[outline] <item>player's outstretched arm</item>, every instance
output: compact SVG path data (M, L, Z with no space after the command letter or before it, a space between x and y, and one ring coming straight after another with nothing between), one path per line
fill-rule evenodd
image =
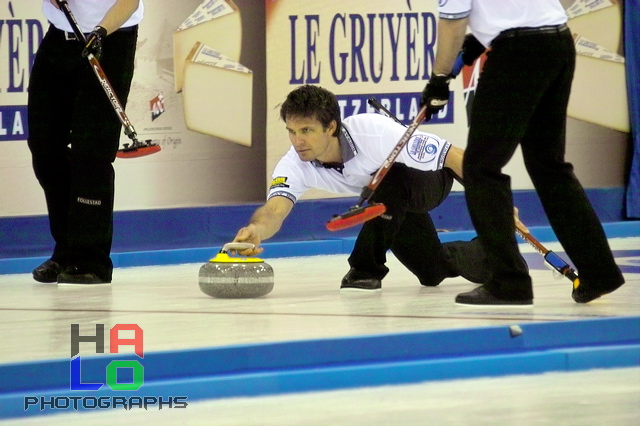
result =
M240 229L234 238L234 242L245 242L255 244L255 249L242 250L237 253L243 256L252 256L257 255L263 252L264 248L260 247L261 242L271 237L277 233L281 227L284 220L292 210L293 206L293 202L286 197L276 196L271 198L262 206L256 210L252 216L248 225Z

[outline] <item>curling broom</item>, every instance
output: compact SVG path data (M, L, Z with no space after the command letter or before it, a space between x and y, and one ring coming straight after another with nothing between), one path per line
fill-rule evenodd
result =
M92 69L97 77L124 129L124 133L132 140L132 144L124 144L124 148L117 151L116 157L121 158L134 158L149 155L160 151L162 147L153 143L149 140L142 142L137 139L136 131L127 116L122 105L116 95L98 59L90 52L87 57ZM55 0L69 22L77 39L86 45L87 41L70 9L66 0Z

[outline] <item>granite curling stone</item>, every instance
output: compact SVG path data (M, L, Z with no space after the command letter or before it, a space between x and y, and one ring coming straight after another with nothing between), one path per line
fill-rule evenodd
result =
M256 247L252 244L248 243L226 243L218 254L199 269L199 286L202 292L212 297L232 299L245 298L255 298L264 296L271 292L274 286L274 276L272 267L259 258L246 258L229 256L228 250L243 250Z

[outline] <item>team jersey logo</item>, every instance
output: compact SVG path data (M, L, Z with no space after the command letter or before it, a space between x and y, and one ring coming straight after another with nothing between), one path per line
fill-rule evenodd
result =
M270 189L279 188L289 188L290 186L286 183L288 178L286 177L277 177L272 180L272 181L270 185Z
M429 163L435 160L439 150L438 145L439 147L438 141L426 135L419 135L411 138L407 146L407 151L410 157L415 161L421 163Z

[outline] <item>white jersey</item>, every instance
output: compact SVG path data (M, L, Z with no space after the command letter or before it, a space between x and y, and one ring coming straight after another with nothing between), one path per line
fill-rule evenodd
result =
M268 197L283 196L295 203L307 189L316 188L339 194L359 195L364 187L370 183L372 177L387 158L406 131L405 127L389 118L377 113L354 115L343 120L339 139L342 151L343 163L342 167L330 167L317 161L301 161L293 146L277 164L273 173ZM451 144L438 136L416 130L395 161L419 170L434 171L443 168L445 159Z
M107 12L116 2L116 0L67 0L70 9L80 28L83 33L88 33L92 31L94 27L98 25ZM60 30L68 32L74 32L63 12L55 7L49 0L43 0L43 12L48 21ZM130 27L139 24L143 17L144 8L142 0L140 0L139 7L134 13L120 28Z
M439 18L444 19L460 19L469 17L469 26L473 34L483 45L488 47L496 36L502 31L513 28L551 26L560 25L566 23L568 19L566 13L559 0L439 0Z

